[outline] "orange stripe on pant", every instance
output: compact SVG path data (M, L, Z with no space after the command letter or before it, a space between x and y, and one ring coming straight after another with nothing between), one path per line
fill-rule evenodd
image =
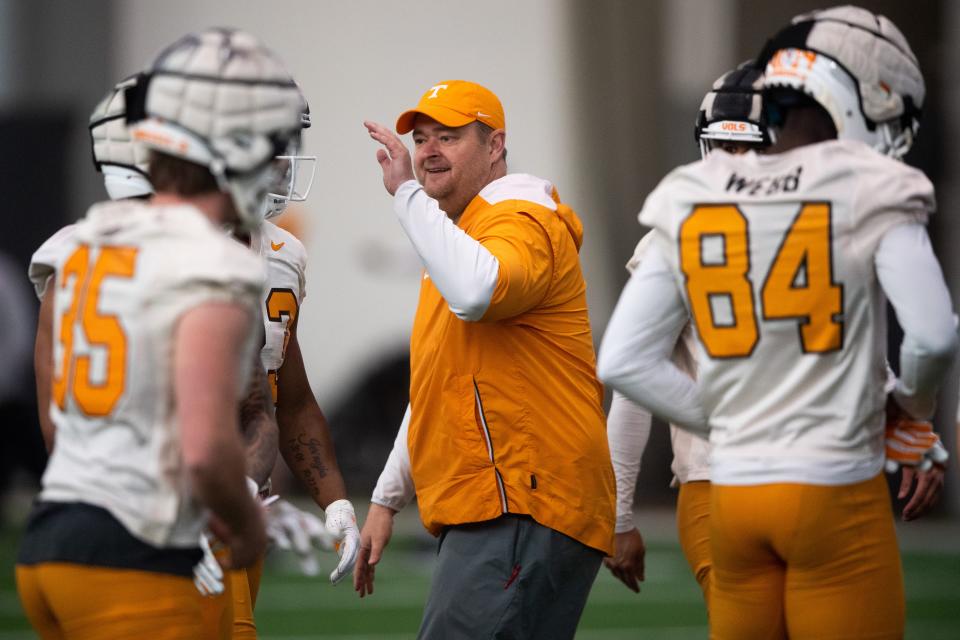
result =
M17 565L16 570L17 589L27 617L42 640L114 640L118 638L149 638L159 640L194 640L202 636L200 611L196 590L190 578L168 574L128 569L117 569L66 563L42 563L35 565Z
M713 486L710 517L713 566L710 603L711 639L787 638L792 640L857 638L890 639L903 638L905 618L903 579L887 485L882 474L860 483L835 487L785 483L753 486Z
M711 483L707 481L692 481L680 485L677 504L677 525L680 544L691 570L702 590L708 609L710 604L709 596L711 575L710 520Z

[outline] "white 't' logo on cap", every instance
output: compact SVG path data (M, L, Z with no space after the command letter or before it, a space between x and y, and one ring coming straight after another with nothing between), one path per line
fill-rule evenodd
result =
M431 87L432 92L428 99L436 98L439 90L448 88L448 85L444 84L440 84Z

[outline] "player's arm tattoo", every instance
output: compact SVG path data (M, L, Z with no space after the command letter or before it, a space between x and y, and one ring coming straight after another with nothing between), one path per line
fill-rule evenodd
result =
M301 478L308 486L312 494L316 495L320 490L320 481L328 475L328 469L323 459L323 444L320 440L301 433L297 437L289 439L287 443L289 454L294 462L295 470Z
M271 406L272 402L265 371L262 366L258 353L253 364L253 371L246 395L240 404L240 422L246 450L246 466L247 474L262 486L270 476L277 458L278 448L278 430Z
M327 421L308 382L295 332L290 341L284 363L279 375L277 416L280 427L280 451L291 470L309 491L315 502L324 509L331 502L346 497L345 485L337 463L334 444Z

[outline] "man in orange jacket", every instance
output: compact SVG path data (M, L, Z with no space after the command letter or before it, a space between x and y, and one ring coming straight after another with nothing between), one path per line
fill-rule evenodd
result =
M451 79L427 89L416 108L401 114L395 130L401 134L413 131L414 161L400 139L383 125L365 122L371 137L385 147L376 153L399 220L425 265L412 336L410 408L377 489L362 536L355 586L362 596L373 591L373 568L390 536L393 514L416 494L424 526L441 540L437 567L420 631L420 638L492 637L503 632L534 638L572 638L602 557L612 551L615 488L605 433L601 387L594 374L595 358L578 251L582 241L582 224L548 181L525 174L507 174L503 108L494 93L474 83Z

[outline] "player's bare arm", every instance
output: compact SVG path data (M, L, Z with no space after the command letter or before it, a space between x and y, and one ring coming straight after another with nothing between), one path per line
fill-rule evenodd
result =
M54 286L48 286L41 300L38 316L37 330L35 342L34 361L39 422L44 443L48 454L53 451L55 432L55 427L51 419L49 410L50 402L52 368L53 364L52 341L54 302Z
M325 529L340 545L336 548L341 560L330 574L331 583L338 584L353 570L358 553L359 535L353 506L346 497L345 485L337 463L333 443L328 424L312 392L306 374L294 324L291 333L286 356L278 375L277 421L280 431L280 452L293 472L309 490L314 501L326 511Z
M250 330L251 318L249 313L237 304L208 303L186 313L179 322L174 349L175 397L184 461L194 493L212 512L211 529L231 550L231 567L250 566L264 550L266 543L263 515L242 482L245 472L243 444L240 435L235 401L238 382L237 372L244 366L236 347ZM206 331L210 326L218 326L217 332Z
M240 424L245 446L247 475L255 481L262 488L269 478L276 461L278 448L278 427L272 414L271 399L266 373L261 363L259 354L255 354L250 381L246 395L240 405Z
M311 496L320 507L325 508L332 502L346 497L345 485L337 463L333 442L326 419L310 387L294 327L292 331L285 359L278 376L277 423L279 427L279 449L288 466L309 491Z

